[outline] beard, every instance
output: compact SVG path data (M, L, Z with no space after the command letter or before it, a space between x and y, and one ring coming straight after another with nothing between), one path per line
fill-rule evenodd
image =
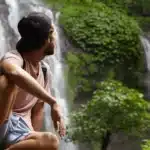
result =
M44 53L45 56L52 55L54 54L54 50L55 48L54 43L49 43L51 44L47 44L49 45L45 48Z

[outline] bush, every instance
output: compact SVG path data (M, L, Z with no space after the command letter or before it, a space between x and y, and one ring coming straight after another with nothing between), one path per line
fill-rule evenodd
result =
M80 110L81 111L75 112L72 116L72 120L74 124L75 125L70 127L71 133L71 137L75 140L81 141L84 142L95 142L99 143L102 139L104 135L108 132L111 134L114 133L122 132L126 134L127 135L138 136L142 136L148 128L150 124L150 115L148 112L148 106L149 108L148 102L146 102L143 98L143 94L142 94L137 91L133 89L130 89L125 86L121 83L117 81L109 80L111 81L100 82L99 87L94 93L92 100L88 102L89 103Z
M133 86L134 85L136 86L134 81L137 80L137 73L139 70L139 66L141 57L139 36L140 30L138 25L135 20L115 10L110 9L103 4L99 2L100 3L91 3L91 6L87 5L81 6L77 5L67 6L62 9L62 13L60 18L60 22L69 38L76 46L82 50L78 53L69 53L67 59L69 65L74 74L78 79L78 86L82 89L90 90L91 89L95 89L96 83L104 78L109 76L113 76L113 78L118 79ZM77 57L76 61L69 59L70 55L76 55L73 57Z
M102 59L102 58L107 56L108 55L117 54L117 57L124 55L127 57L133 54L137 53L136 50L138 48L139 44L138 45L139 39L139 28L137 24L134 20L123 14L117 11L111 9L102 4L100 5L99 3L99 5L91 7L71 6L63 9L63 12L61 16L61 22L64 26L64 28L69 37L74 41L77 46L78 46L85 52L97 54L98 59Z

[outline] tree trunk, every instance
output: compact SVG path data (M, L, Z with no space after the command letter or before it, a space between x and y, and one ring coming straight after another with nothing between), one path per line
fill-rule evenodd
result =
M107 131L102 140L102 145L101 150L107 150L108 146L110 142L111 133L108 131Z

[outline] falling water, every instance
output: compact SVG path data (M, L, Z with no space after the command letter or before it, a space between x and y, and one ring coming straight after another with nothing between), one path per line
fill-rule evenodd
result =
M145 93L146 98L150 99L150 41L145 37L141 37L141 41L144 49L146 66L147 71L144 78L144 84L146 88Z
M3 27L1 20L0 22L0 40L1 38L0 43L1 50L0 53L0 57L2 57L5 53L7 51L7 47L6 43L5 34L4 25Z
M143 45L145 54L146 64L147 69L150 73L150 42L147 38L143 37L141 37L141 41Z
M9 14L8 19L10 27L13 29L17 37L19 38L19 34L17 30L16 26L19 20L20 16L19 15L19 11L18 2L15 0L5 0L6 4L10 7L8 7L9 10Z
M62 107L62 112L64 116L65 122L67 124L69 123L68 114L68 105L66 97L66 93L65 88L66 90L65 84L63 70L63 64L60 62L62 61L60 40L59 37L59 30L58 23L59 13L58 13L54 16L52 11L46 7L43 3L37 0L24 0L26 1L20 0L5 0L6 5L7 4L9 12L8 18L8 22L11 29L12 29L15 34L14 39L18 40L20 36L19 35L17 29L17 24L19 20L22 16L26 15L30 12L35 11L42 12L46 14L50 17L51 17L52 21L53 22L56 35L56 41L57 41L55 50L55 54L46 58L45 57L45 62L47 62L50 68L51 72L51 78L52 92L55 96L58 102ZM53 128L52 122L50 119L50 108L46 103L45 108L45 119L44 121L45 125L45 129L48 131L54 131ZM77 146L72 143L67 143L63 140L62 139L60 146L60 150L77 150L78 148ZM7 50L6 46L5 31L1 22L0 23L0 28L1 48L2 46L5 53Z

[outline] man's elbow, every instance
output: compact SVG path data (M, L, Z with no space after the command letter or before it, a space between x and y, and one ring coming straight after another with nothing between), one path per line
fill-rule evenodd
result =
M17 76L19 73L19 72L16 65L10 63L6 61L3 61L3 63L2 61L0 65L1 75L5 75L8 79L9 78L13 76Z

